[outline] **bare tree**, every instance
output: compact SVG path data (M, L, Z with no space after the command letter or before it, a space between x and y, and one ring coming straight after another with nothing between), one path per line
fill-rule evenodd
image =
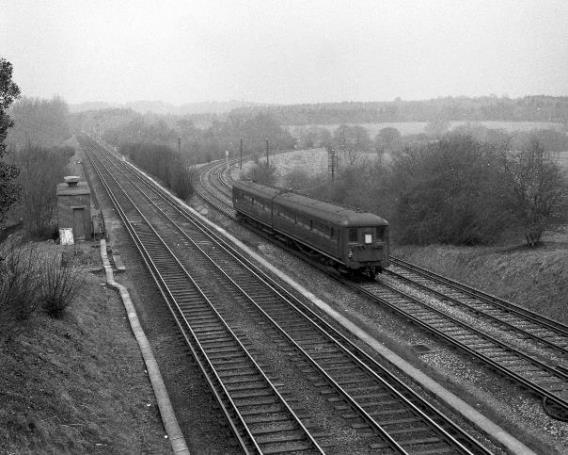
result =
M506 161L505 169L511 191L510 208L523 228L528 246L535 246L540 243L543 232L566 218L565 212L568 207L568 188L567 183L560 169L537 140L533 140L526 149L516 154L511 154Z

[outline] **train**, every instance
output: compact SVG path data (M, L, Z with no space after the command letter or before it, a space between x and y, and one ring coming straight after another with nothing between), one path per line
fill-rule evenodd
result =
M232 201L238 220L252 225L279 239L325 264L345 273L367 275L374 278L389 265L389 223L384 219L372 213L357 211L310 198L292 191L263 185L252 181L241 180L234 182L232 190Z

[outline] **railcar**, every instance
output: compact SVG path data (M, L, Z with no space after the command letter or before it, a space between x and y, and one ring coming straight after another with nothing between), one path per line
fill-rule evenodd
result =
M266 186L250 181L239 181L234 183L232 195L233 205L240 220L250 223L272 235L276 236L306 253L342 271L354 271L374 276L389 265L389 225L387 221L374 214L347 209L343 207L320 201L286 190Z

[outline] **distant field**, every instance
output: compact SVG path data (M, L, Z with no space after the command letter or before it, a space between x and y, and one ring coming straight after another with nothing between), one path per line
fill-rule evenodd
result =
M545 122L513 122L491 121L481 121L479 122L469 122L475 124L482 125L490 129L502 129L509 132L520 131L529 131L535 129L551 129L563 131L564 127L563 123ZM402 135L419 134L424 133L427 122L386 122L382 123L364 123L359 125L367 129L371 138L375 137L381 129L388 127L393 127L399 130ZM326 125L309 125L325 128L331 131L335 130L340 124L330 124ZM465 121L450 121L450 129L469 123ZM288 126L289 131L293 134L296 130L305 127L293 126Z
M300 170L309 176L315 176L328 173L328 154L325 148L316 148L314 149L303 149L274 155L270 157L271 162L276 168L276 175L278 179L278 184L283 184L283 178L291 172L295 170ZM377 158L376 153L362 153L358 155L358 160L365 160L370 163ZM347 165L347 158L341 154L338 154L338 165L339 169Z
M303 149L279 154L271 156L271 162L277 169L276 173L280 184L284 183L282 178L294 170L301 170L310 176L314 176L328 172L328 156L327 151L323 148L317 148L313 149ZM568 151L555 152L552 156L555 162L568 174ZM375 153L363 153L360 158L371 161L377 158ZM339 156L339 167L344 166L346 162L344 157ZM252 163L247 163L246 168ZM389 157L384 157L384 159L389 159Z

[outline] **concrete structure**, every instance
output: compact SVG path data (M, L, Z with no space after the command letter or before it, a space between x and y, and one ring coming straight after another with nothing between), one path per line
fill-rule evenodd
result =
M92 239L93 232L91 216L91 193L87 182L83 181L79 181L79 177L73 176L69 176L65 178L65 183L58 184L56 189L57 203L58 225L59 229L66 228L72 228L74 241Z

